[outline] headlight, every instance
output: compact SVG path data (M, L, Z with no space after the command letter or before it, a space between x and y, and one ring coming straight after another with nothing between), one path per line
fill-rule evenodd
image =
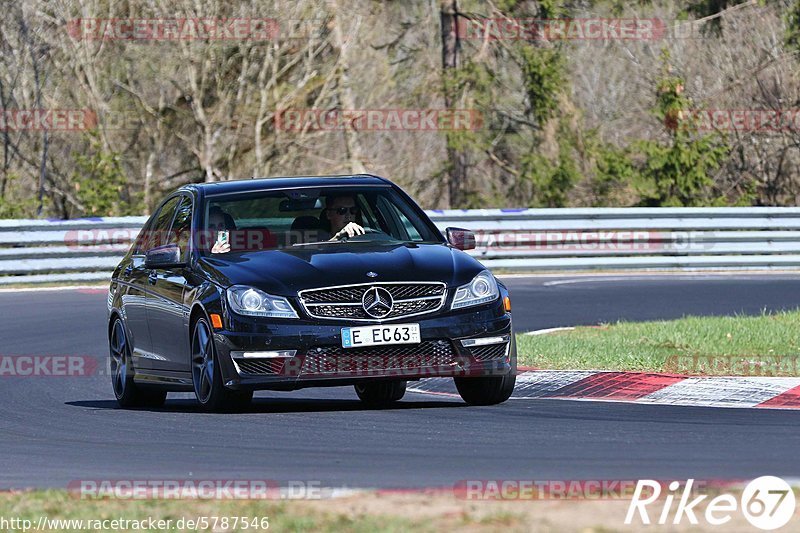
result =
M227 300L232 310L238 314L252 316L256 316L278 318L298 318L297 314L287 299L283 297L271 295L257 289L245 286L234 286L227 289Z
M491 302L499 297L499 290L494 276L487 270L478 274L469 284L461 286L457 290L452 304L450 309L456 309Z

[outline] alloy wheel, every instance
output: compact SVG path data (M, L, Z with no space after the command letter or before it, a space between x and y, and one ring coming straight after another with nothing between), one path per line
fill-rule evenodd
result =
M110 343L110 361L113 390L118 399L123 397L127 385L128 371L128 344L122 321L118 318L114 323Z
M211 395L214 383L214 362L212 340L211 333L205 320L201 319L197 323L194 330L192 345L192 370L194 386L198 400L202 403L207 403Z

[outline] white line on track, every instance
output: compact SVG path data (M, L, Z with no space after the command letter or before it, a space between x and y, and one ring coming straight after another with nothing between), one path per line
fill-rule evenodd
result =
M554 285L603 281L644 281L656 279L701 280L720 278L757 280L772 277L796 277L800 279L797 271L789 270L699 270L690 272L684 271L635 271L625 272L623 276L622 272L561 272L510 274L497 274L498 279L544 279L551 278L552 281L544 282L543 285Z
M524 335L529 335L533 336L546 334L563 331L570 331L575 329L575 327L555 327L553 328L549 328L531 331L529 332L525 332Z
M57 291L82 290L96 290L100 289L104 290L108 290L108 284L104 284L100 285L82 285L58 287L55 286L45 287L9 288L0 288L0 293L38 292Z
M732 276L728 274L709 274L687 275L686 273L679 275L646 276L642 275L621 277L619 276L608 276L577 278L562 279L544 282L541 286L554 286L586 283L609 282L624 282L647 281L661 280L676 281L702 281L732 279ZM749 276L735 276L734 279L741 280L752 280L756 281L764 278L764 276Z

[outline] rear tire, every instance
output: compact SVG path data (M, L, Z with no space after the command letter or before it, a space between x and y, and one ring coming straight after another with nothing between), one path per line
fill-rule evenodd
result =
M123 408L150 407L158 407L163 406L167 395L166 391L144 389L136 385L133 378L134 372L130 348L122 319L117 317L113 323L109 338L110 358L110 365L112 385L118 405Z
M512 331L512 337L509 355L511 368L507 374L502 376L470 377L454 377L455 385L461 398L469 405L480 406L496 405L504 402L510 398L515 386L517 365L516 342Z
M234 391L224 386L218 358L213 339L213 335L206 319L201 317L194 324L192 336L192 375L195 394L199 403L204 410L211 412L229 412L243 410L251 403L253 391Z
M389 382L377 382L358 384L354 386L356 392L360 400L367 405L377 407L389 405L402 399L406 391L406 381L393 381Z

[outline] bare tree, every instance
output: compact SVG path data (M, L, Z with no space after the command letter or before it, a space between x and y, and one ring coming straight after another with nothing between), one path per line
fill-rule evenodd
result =
M442 51L442 62L444 86L444 98L445 108L452 109L458 100L458 96L452 82L453 72L459 65L459 52L460 46L458 0L441 0L440 10ZM448 162L447 170L448 180L448 197L447 202L452 208L462 205L464 189L467 181L467 153L448 144L447 150Z

